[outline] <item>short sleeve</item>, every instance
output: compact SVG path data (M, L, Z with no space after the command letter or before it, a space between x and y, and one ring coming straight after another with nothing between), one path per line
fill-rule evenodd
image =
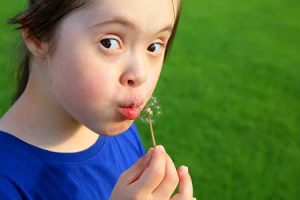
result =
M131 129L133 133L134 137L135 137L138 144L139 151L141 158L144 154L145 156L145 149L139 134L137 129L135 125L136 124L132 124Z
M22 193L19 187L12 181L2 176L0 176L0 199L2 200L6 199L13 200L21 200L26 199L25 195L22 195Z

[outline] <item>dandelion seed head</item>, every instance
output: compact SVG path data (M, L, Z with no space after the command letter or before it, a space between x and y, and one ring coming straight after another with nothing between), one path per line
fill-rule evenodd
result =
M153 116L153 112L151 108L150 107L146 107L145 111L148 115Z
M162 114L160 105L157 98L152 96L143 110L141 114L140 120L143 122L147 123L151 122L154 123L154 117L155 119Z

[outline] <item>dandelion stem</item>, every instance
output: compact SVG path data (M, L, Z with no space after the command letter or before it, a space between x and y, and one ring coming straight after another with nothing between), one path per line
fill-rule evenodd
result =
M149 121L151 135L153 147L157 146L156 145L156 142L153 129L152 121Z
M152 120L152 113L151 109L150 109L145 112L147 112L147 116L146 114L149 123L151 136L152 140L153 147L157 146L156 145L155 135L154 134Z

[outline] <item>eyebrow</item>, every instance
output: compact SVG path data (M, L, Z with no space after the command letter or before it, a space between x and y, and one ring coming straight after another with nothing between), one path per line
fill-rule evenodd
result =
M130 21L119 17L118 17L105 21L101 22L91 26L93 27L91 28L96 27L103 26L107 25L116 24L124 26L132 29L139 30L140 28ZM168 32L172 33L173 29L173 25L169 25L163 28L156 32L159 33L164 32Z

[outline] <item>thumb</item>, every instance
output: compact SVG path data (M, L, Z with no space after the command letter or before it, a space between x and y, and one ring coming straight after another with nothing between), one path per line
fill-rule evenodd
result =
M119 179L121 180L119 181L125 182L126 185L129 185L139 179L139 178L143 173L145 169L149 166L151 160L153 149L154 148L150 148L147 153L147 154L140 158L134 165L124 172L121 175Z
M178 170L179 175L180 179L179 186L178 185L179 190L179 194L180 193L185 196L192 196L193 192L193 187L191 178L188 171L188 167L184 166L181 166Z
M179 192L180 193L175 194L171 199L172 200L183 200L181 199L188 200L192 199L194 200L193 195L193 187L191 178L189 174L188 169L186 166L182 166L178 168L179 179L180 179L178 188Z

